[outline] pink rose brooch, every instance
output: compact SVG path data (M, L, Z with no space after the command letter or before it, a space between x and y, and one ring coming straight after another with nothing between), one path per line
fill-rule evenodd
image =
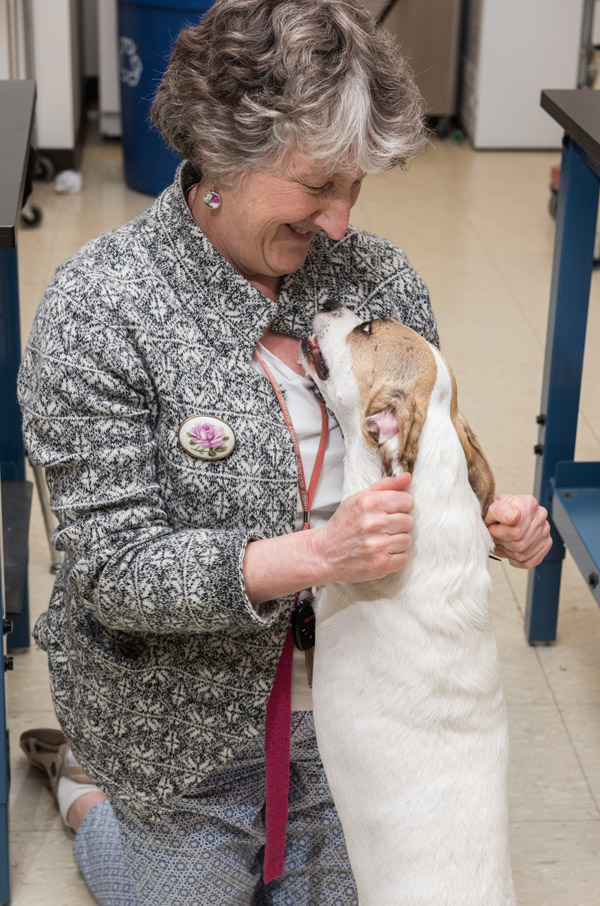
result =
M196 458L206 460L217 460L227 458L233 451L236 444L235 434L231 426L222 420L212 416L202 415L196 415L188 418L179 426L178 435L179 442L183 449Z

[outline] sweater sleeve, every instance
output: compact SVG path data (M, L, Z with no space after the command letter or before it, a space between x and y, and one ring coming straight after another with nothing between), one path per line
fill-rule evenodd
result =
M66 552L65 565L71 592L104 626L125 631L161 633L239 631L257 624L269 625L278 613L278 602L266 602L257 614L245 592L242 567L246 543L257 535L240 530L174 527L168 520L157 477L156 392L132 337L132 328L113 321L114 313L89 312L57 285L50 285L40 305L22 361L18 386L26 447L32 464L45 467L52 508L60 524L53 537L57 548Z

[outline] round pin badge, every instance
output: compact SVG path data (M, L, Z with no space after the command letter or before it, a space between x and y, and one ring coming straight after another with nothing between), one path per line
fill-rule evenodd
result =
M231 455L236 445L235 433L229 424L221 419L211 416L199 414L189 417L180 424L178 431L178 440L183 449L193 457L207 461L212 461L224 459Z

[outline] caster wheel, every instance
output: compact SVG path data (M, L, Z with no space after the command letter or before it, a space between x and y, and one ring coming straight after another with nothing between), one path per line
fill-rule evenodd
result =
M48 158L38 154L31 177L36 180L47 182L51 181L54 178L56 170L52 161Z
M35 205L28 203L23 208L21 212L21 225L25 228L35 228L41 223L42 217L42 212L40 208Z

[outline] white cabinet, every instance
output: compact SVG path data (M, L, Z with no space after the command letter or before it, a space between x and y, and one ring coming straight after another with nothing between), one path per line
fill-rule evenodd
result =
M584 0L469 0L466 8L460 111L461 122L476 149L494 148L559 148L563 131L540 107L541 89L572 89L577 87Z
M34 143L41 149L52 152L58 168L72 166L81 117L82 99L82 80L80 26L80 9L78 0L0 0L0 78L20 79L24 78L35 79L37 88Z

